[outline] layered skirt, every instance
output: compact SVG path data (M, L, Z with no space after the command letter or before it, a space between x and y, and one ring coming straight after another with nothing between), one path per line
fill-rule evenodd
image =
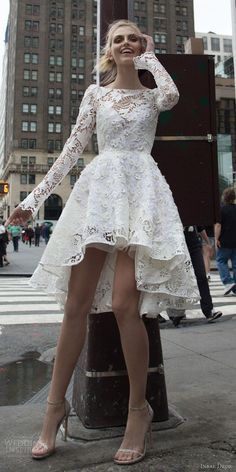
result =
M134 261L136 285L140 292L139 305L139 314L154 317L166 308L189 308L198 301L199 295L195 277L185 240L181 221L168 184L150 154L134 151L105 151L94 158L90 164L86 166L75 185L46 248L39 264L30 280L32 286L55 296L60 305L64 305L67 295L71 267L78 264L83 260L88 247L95 247L107 253L94 298L91 313L112 312L112 288L118 250L125 250Z

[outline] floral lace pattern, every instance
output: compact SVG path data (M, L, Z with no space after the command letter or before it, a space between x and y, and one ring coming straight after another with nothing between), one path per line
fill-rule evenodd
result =
M65 303L71 266L79 263L83 260L87 246L93 246L107 251L107 255L94 298L92 312L100 312L111 311L112 289L117 254L117 250L126 250L135 261L135 269L137 288L141 292L139 309L140 315L156 316L165 307L187 307L198 299L198 290L184 236L181 222L169 187L150 154L153 143L159 112L175 105L178 100L178 92L171 78L152 53L146 53L134 59L135 67L149 69L153 74L158 87L152 90L146 89L131 90L92 86L87 89L80 110L76 125L59 158L41 183L21 204L23 208L35 211L74 164L96 126L98 139L99 153L83 171L77 181L46 248L39 265L31 278L31 284L53 294L61 304Z

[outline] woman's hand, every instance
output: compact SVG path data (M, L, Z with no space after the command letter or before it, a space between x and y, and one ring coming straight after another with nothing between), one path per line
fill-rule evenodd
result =
M13 211L5 223L5 227L6 227L11 224L15 224L17 225L26 223L32 216L32 211L30 210L24 210L19 206L17 206Z
M141 39L143 43L143 52L154 52L154 42L152 37L148 35L143 34L141 38Z

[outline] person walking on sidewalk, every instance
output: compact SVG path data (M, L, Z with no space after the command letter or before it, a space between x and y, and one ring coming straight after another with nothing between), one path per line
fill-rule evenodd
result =
M196 226L187 226L184 230L185 239L188 247L197 281L198 286L200 294L200 304L202 312L207 319L210 324L222 316L222 312L220 310L214 309L209 287L203 256L202 249L202 238L209 245L211 244L208 240L206 232L204 227ZM185 310L179 310L169 308L171 309L167 309L167 313L173 324L177 327L185 316ZM161 322L165 319L162 317L159 321Z
M33 458L41 459L50 455L55 451L56 433L62 421L67 422L70 408L64 396L85 341L88 313L114 312L119 329L122 347L126 363L130 387L127 425L121 447L114 456L115 463L126 465L138 462L144 458L146 450L146 433L151 427L153 411L146 399L146 390L149 353L148 338L142 316L156 316L160 307L181 306L192 306L199 298L197 285L182 229L182 224L169 187L150 154L154 139L158 116L161 111L171 109L178 101L179 94L173 81L154 54L154 43L152 38L143 34L135 24L127 20L120 20L110 26L104 51L100 61L100 70L103 74L103 86L92 84L87 89L83 98L76 124L60 155L43 180L27 197L10 216L9 222L23 222L33 215L78 160L97 125L99 154L85 167L75 185L46 247L41 260L31 279L31 284L55 295L58 301L65 304L65 313L57 348L47 407L41 435L32 452ZM158 86L153 89L145 88L139 80L138 69L150 70Z
M13 244L14 252L18 252L19 248L19 241L21 234L21 227L18 225L16 224L9 226L8 230L11 235L12 240Z
M41 228L37 222L35 229L34 227L35 242L35 246L39 247L40 241L41 232Z
M223 203L220 214L220 220L216 223L215 228L216 261L222 283L224 284L224 296L236 294L236 207L235 202L236 196L234 188L229 188L224 189L222 197ZM229 261L231 262L232 268L232 276L229 267Z

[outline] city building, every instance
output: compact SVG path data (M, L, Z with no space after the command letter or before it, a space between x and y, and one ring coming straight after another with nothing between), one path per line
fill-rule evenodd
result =
M0 108L1 112L0 119L0 175L1 175L3 168L4 164L5 136L5 128L6 106L6 102L7 80L7 69L8 47L8 26L6 29L4 44L4 48L5 46L2 65L1 90L0 88Z
M0 205L4 210L4 217L8 216L15 206L26 197L41 180L60 153L75 123L80 103L85 90L90 83L97 79L93 71L96 52L97 24L97 0L10 0L8 60L7 73L7 106L5 124L5 147L3 167L0 177L10 183L10 193L0 201ZM156 53L183 53L185 40L194 35L193 0L147 0L133 2L133 18L142 30L154 37ZM81 170L91 159L97 151L96 136L78 160L78 165L74 167L41 208L38 215L39 220L57 219Z
M202 38L204 46L204 54L211 55L215 55L215 64L217 64L228 59L228 58L233 56L232 47L232 36L224 35L217 34L213 32L206 33L195 33L195 38Z

